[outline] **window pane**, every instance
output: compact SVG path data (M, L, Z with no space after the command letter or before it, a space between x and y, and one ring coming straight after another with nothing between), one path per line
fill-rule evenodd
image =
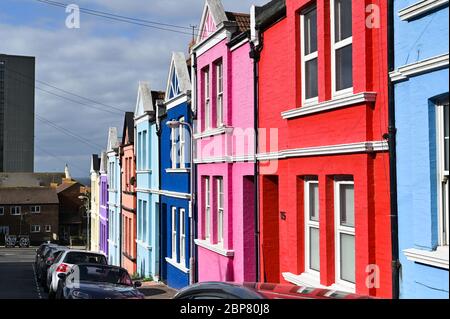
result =
M352 36L352 0L335 0L335 43L339 42L347 38Z
M340 259L340 279L348 281L354 283L355 281L355 242L354 237L355 236L341 233L340 236L340 248L341 252Z
M305 64L305 97L306 99L313 98L318 96L318 70L317 59L312 59L314 60L307 61Z
M310 230L310 263L309 267L313 270L320 271L320 250L319 241L320 243L319 236L319 229L317 228L311 227Z
M340 222L342 226L354 227L354 185L342 184L344 185L340 185Z
M336 50L336 89L337 91L352 87L353 86L352 73L352 44Z
M305 35L304 33L305 45L305 55L312 53L317 51L317 12L315 7L314 9L312 9L304 15L304 29Z
M449 169L449 104L444 105L444 143L445 153L444 158L445 156L444 163L444 168L447 172Z
M319 221L319 205L318 184L316 183L309 183L309 198L310 216L310 220L315 221Z

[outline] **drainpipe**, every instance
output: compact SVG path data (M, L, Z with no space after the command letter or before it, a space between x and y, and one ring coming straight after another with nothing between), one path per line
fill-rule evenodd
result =
M160 117L159 110L161 106L157 104L158 111L156 116L161 119L156 118L156 121L160 123L160 124L156 126L156 131L158 139L158 186L159 190L162 190L162 177L161 170L162 164L161 151L162 149L161 144L162 128L161 124L162 120L162 116ZM162 266L163 264L162 259L163 257L161 244L162 242L162 212L161 197L162 196L158 195L159 210L158 215L159 213L159 221L158 225L159 229L158 241L159 241L158 247L159 261L159 267L158 271L159 281L161 281L162 277ZM155 197L155 194L151 195Z
M388 141L389 145L390 177L390 207L391 213L390 217L391 227L392 257L392 295L393 299L399 299L399 274L401 265L399 261L398 227L398 214L397 191L397 178L396 155L396 142L395 109L395 96L394 85L388 75L389 86L388 84L388 133L384 136ZM394 54L395 50L394 33L394 0L388 0L388 60L389 72L393 71L395 67L395 58Z
M263 48L261 34L257 25L252 26L256 32L255 39L251 39L250 44L251 49L250 52L250 58L253 59L253 80L254 110L254 145L255 159L254 170L255 174L254 187L254 221L255 225L254 238L255 242L256 270L256 282L260 281L260 253L259 249L260 243L260 236L259 199L259 167L256 155L258 154L259 146L259 136L258 132L259 128L259 123L258 119L259 111L259 68L260 54ZM252 10L252 16L254 19L255 13L255 8L253 5Z
M195 147L194 130L194 120L196 116L197 106L197 88L198 84L197 79L197 56L195 52L192 52L191 59L192 66L191 77L193 80L193 88L191 95L190 103L188 104L191 123L192 123L191 130L191 162L190 179L191 183L190 188L191 196L191 213L192 215L190 229L190 238L191 236L190 245L191 245L190 250L190 270L189 283L192 284L198 282L198 275L197 258L198 252L195 244L195 240L198 236L197 221L197 201L195 200L197 168L194 162Z

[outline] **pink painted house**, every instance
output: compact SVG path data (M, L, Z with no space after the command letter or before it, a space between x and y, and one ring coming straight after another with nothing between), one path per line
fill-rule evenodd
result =
M198 237L195 241L197 251L198 281L232 281L239 282L256 280L255 203L254 121L253 62L249 56L250 16L246 14L226 12L220 0L206 0L203 13L199 35L192 49L193 72L194 78L193 110L196 118L195 125L196 154L195 161L197 168L197 221Z

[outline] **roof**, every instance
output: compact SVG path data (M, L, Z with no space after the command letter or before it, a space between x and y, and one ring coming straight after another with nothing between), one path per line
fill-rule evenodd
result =
M273 0L260 7L255 7L255 16L256 16L255 20L256 28L261 31L265 30L280 20L286 17L286 0Z
M155 106L153 102L152 93L151 91L149 82L141 81L140 80L138 87L138 92L136 105L134 115L136 118L141 116L145 114L146 113L155 113Z
M100 159L98 155L96 154L92 154L91 159L91 173L94 172L98 172L100 168Z
M250 14L239 13L233 12L226 12L226 15L229 21L236 22L237 24L239 33L242 33L247 31L250 30Z
M103 151L101 154L100 162L100 166L99 171L101 174L106 174L107 172L108 165L107 163L108 161L106 152Z
M75 185L80 184L77 182L67 182L63 183L57 186L56 191L58 193L60 193L70 188Z
M107 152L111 152L112 151L119 146L118 134L117 129L116 127L110 127L108 133L108 139Z
M165 96L165 93L162 91L151 91L152 98L155 103L156 106L156 101L159 100L164 100Z
M58 196L57 195L56 190L48 187L17 187L13 188L0 188L0 205L5 205L46 204L59 204Z
M134 113L132 112L126 112L125 115L124 119L124 123L122 139L122 144L125 145L130 143L134 143ZM125 141L126 136L127 136L126 132L128 132L128 141Z
M51 183L56 183L60 184L65 176L65 172L60 172L56 173L0 173L0 188L11 187L49 187Z

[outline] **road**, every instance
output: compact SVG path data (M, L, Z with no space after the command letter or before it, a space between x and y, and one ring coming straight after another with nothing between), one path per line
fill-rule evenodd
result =
M47 295L43 291L41 287L37 284L34 268L35 248L4 248L0 247L0 299L46 299Z

